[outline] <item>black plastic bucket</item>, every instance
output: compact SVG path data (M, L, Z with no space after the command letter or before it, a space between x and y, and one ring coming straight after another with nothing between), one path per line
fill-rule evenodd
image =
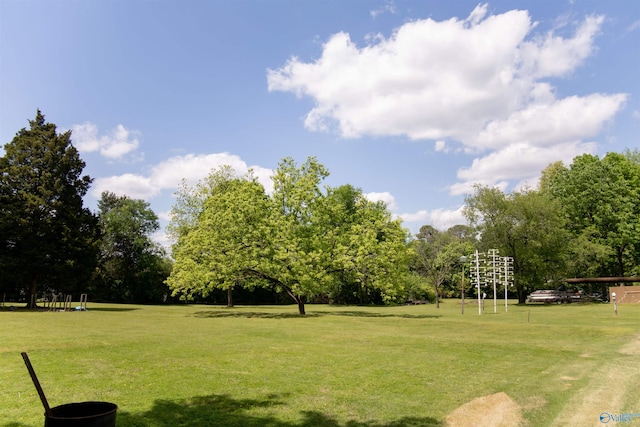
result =
M61 405L51 408L51 414L45 413L45 427L116 427L116 417L117 405L107 402L81 402Z

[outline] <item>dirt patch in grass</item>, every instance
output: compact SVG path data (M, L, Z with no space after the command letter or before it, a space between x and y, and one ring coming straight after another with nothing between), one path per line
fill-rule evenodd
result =
M446 425L452 427L515 427L524 425L520 406L506 394L503 392L477 398L459 407L446 417Z

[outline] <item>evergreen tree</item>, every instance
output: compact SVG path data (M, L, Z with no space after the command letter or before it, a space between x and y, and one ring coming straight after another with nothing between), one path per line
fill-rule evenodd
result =
M33 307L32 297L40 287L45 286L57 292L71 292L79 290L89 277L95 266L97 241L99 237L97 218L83 204L83 197L89 189L92 179L82 174L85 164L72 144L70 131L58 135L55 124L46 123L44 115L38 110L34 120L29 121L30 127L21 129L10 143L4 146L5 154L0 160L0 283L6 291L25 295L29 307Z

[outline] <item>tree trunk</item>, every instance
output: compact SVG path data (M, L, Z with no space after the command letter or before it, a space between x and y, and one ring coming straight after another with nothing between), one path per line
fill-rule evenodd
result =
M520 284L516 284L516 288L518 297L518 302L519 304L523 304L526 303L526 293L523 288Z
M623 278L624 274L624 261L623 257L624 253L624 247L617 247L616 250L618 269L618 276Z
M37 277L34 277L29 285L27 295L27 304L26 308L31 309L35 309L37 306L35 295L36 295L37 285Z
M297 298L297 300L299 312L300 315L306 315L305 308L305 298L302 296L301 296Z
M436 304L436 308L439 308L439 294L438 296L439 291L439 287L437 284L435 287L435 294Z
M233 288L231 287L230 286L227 290L227 307L232 308L233 306L233 301L232 292Z

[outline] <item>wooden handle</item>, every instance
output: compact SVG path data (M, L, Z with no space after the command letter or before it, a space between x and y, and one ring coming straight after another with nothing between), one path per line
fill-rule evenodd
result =
M47 416L51 416L53 415L48 403L45 395L41 387L34 370L31 364L26 352L22 352L21 354L23 358L28 370L32 380L35 386L39 396L45 409Z

